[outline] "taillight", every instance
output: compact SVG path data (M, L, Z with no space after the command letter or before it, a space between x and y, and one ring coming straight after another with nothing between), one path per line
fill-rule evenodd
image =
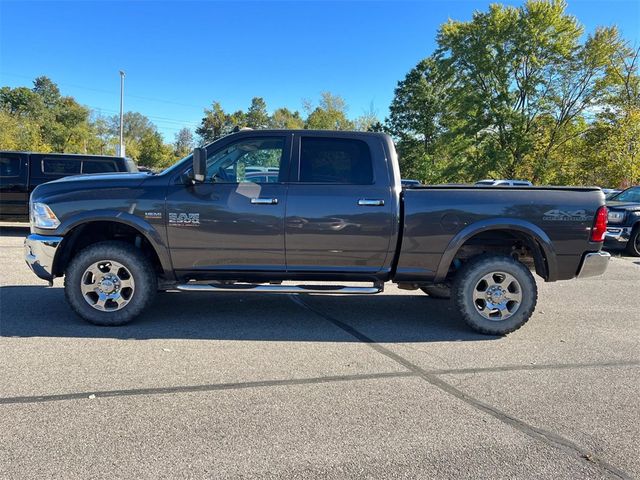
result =
M601 206L596 213L594 224L591 230L591 235L590 240L593 242L603 242L605 234L607 230L608 209L604 206Z

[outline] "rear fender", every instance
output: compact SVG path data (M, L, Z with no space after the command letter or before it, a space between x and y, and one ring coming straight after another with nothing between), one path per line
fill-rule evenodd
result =
M460 248L471 238L480 233L493 230L512 231L524 234L537 243L540 247L546 261L547 281L555 281L557 278L557 266L556 253L551 240L545 232L539 227L532 223L523 220L508 218L494 218L480 221L470 224L455 235L448 245L439 263L434 280L435 283L444 281L449 271L450 267Z

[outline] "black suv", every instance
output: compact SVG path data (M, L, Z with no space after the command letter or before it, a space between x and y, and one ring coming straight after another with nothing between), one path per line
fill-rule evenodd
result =
M0 220L21 221L28 221L29 213L29 195L37 185L71 175L101 173L128 172L138 172L137 167L131 159L120 157L74 154L42 153L7 151L0 151Z
M607 206L609 210L608 219L609 224L605 239L605 246L611 248L625 248L628 253L633 256L640 257L640 186L634 186L623 191L611 198L607 200Z

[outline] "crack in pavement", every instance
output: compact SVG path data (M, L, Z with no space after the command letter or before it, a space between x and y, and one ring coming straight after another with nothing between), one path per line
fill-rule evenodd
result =
M203 392L245 389L263 387L290 386L366 380L392 378L415 377L414 372L391 372L332 376L316 377L296 379L270 380L228 383L146 388L79 392L63 394L22 396L0 398L0 405L34 403L83 399L152 395L180 393Z
M597 457L591 452L567 438L555 433L529 424L504 412L496 407L466 393L438 377L436 373L424 369L415 364L389 349L377 343L372 339L350 325L314 308L296 295L289 295L290 300L310 312L323 318L362 342L374 350L401 365L430 384L455 397L476 409L485 413L529 436L557 449L561 450L570 455L591 462L613 477L625 480L633 479L629 474L617 467Z
M420 376L411 370L402 372L381 372L375 373L289 379L239 382L161 387L155 387L136 389L102 390L94 390L61 394L0 397L0 404L36 403L82 399L87 398L91 395L102 398L147 395L159 395L179 393L201 392L244 389L250 388L313 384L392 378L415 377ZM629 366L640 366L640 361L621 362L569 364L517 365L494 367L486 367L454 369L433 369L424 371L432 375L446 375L506 372L525 370L541 370L595 368Z

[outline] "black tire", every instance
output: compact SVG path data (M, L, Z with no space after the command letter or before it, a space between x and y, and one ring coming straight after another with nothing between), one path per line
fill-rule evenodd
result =
M153 267L149 260L137 249L132 245L124 242L112 241L106 241L91 245L78 253L71 261L66 271L65 278L65 296L72 309L81 317L91 323L103 326L116 326L128 323L141 313L145 308L151 304L157 292L157 278ZM100 311L89 304L82 290L82 284L89 268L98 262L107 261L117 262L126 268L125 272L129 273L134 282L135 288L131 289L130 297L126 300L126 304L120 308L110 311Z
M631 256L640 257L640 225L636 225L633 229L630 236L629 240L626 246L626 252Z
M432 298L437 299L451 299L451 289L448 285L442 284L435 284L424 287L421 287L421 290Z
M482 255L472 259L462 266L457 273L452 286L452 297L466 323L472 328L480 333L492 335L504 335L516 330L526 323L534 312L537 301L537 286L532 274L526 266L511 257L504 255ZM509 274L517 283L512 284L515 293L510 293L503 288L502 292L507 298L518 295L519 290L520 302L504 302L504 306L511 304L512 314L508 309L504 320L500 316L501 310L487 308L488 302L482 299L474 300L474 294L483 295L490 290L482 291L483 277L494 275L499 280ZM492 319L486 318L485 315L496 315Z

